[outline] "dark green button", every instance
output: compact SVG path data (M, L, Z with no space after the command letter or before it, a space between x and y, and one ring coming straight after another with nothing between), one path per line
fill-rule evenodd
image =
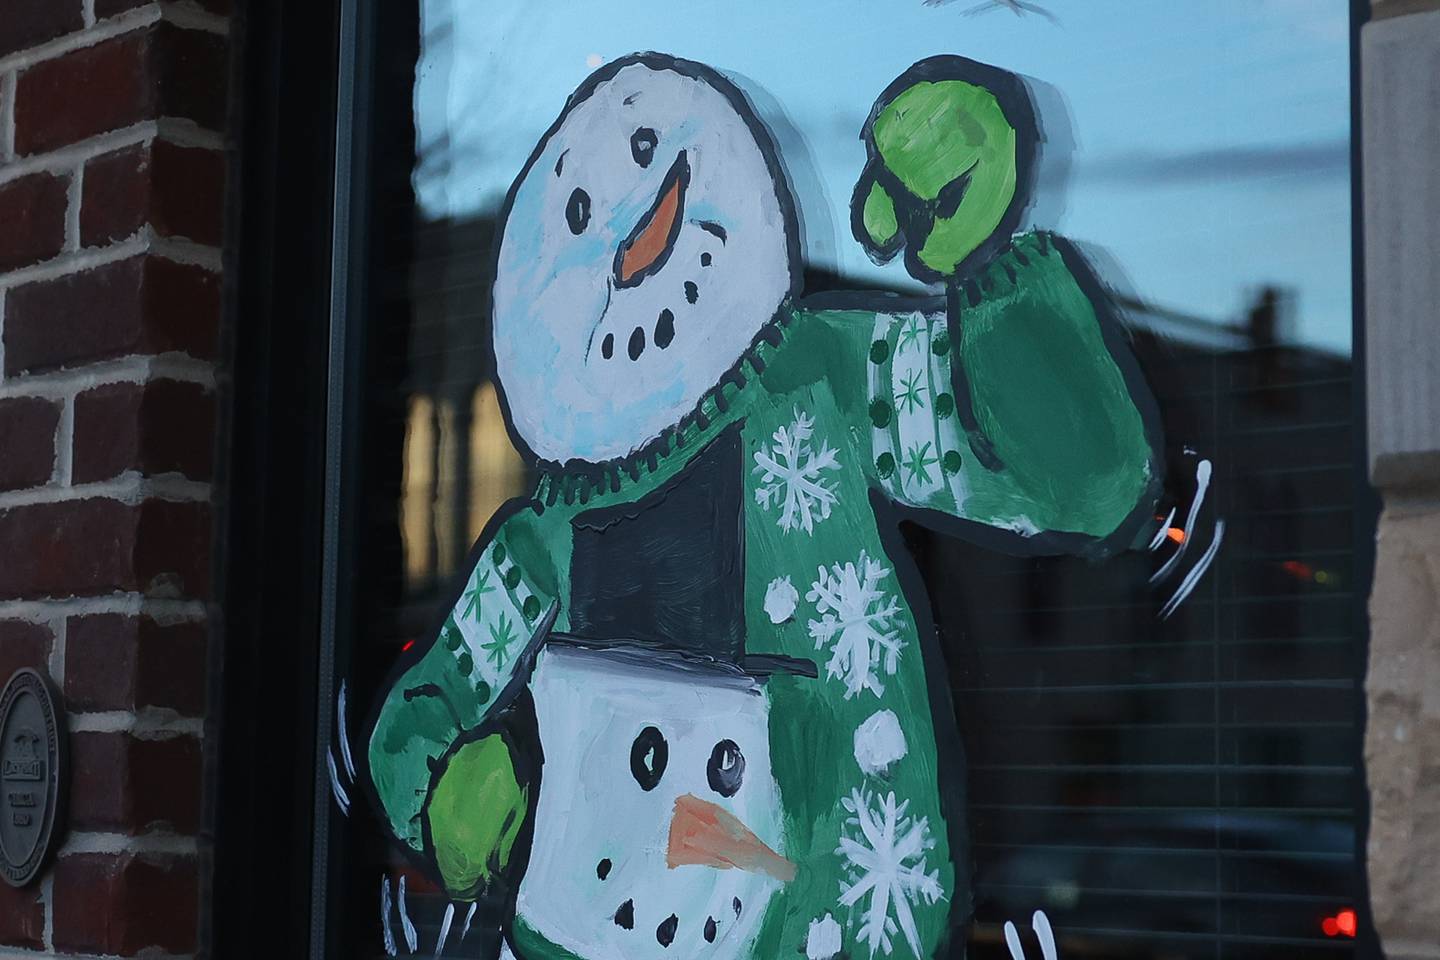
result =
M871 362L878 364L882 363L889 357L889 346L886 340L880 339L873 342L869 354Z
M934 409L939 419L945 419L952 415L954 411L954 399L949 393L941 393L936 396L934 402Z
M962 465L962 459L960 453L954 450L951 450L944 453L942 460L942 468L948 473L953 474L958 473Z
M883 452L876 460L876 468L879 475L882 479L887 479L893 474L895 467L895 460L893 456L890 452Z
M871 404L869 410L872 421L876 428L884 428L890 423L892 412L890 404L885 399L876 399Z

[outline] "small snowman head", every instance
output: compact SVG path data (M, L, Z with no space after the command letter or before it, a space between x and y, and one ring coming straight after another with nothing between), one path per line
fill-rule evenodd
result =
M798 282L798 231L791 195L768 134L739 89L708 67L655 54L636 54L601 67L572 96L513 184L505 205L493 295L493 335L498 375L516 437L541 459L598 461L630 454L680 420L739 358Z

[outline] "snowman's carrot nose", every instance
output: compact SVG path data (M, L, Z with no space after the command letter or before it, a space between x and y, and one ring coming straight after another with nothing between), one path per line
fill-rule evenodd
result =
M672 869L682 865L702 865L723 869L734 868L767 874L781 881L793 880L796 871L795 864L781 856L757 837L735 816L717 805L686 793L676 799L670 828L667 851L667 866Z
M637 285L647 276L659 270L669 256L683 219L684 197L690 174L686 152L682 150L665 176L655 201L619 247L615 260L616 286L624 287Z

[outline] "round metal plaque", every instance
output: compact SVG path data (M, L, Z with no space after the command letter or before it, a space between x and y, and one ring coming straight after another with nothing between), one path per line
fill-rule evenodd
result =
M24 886L38 874L59 834L65 755L65 738L49 683L33 669L24 668L13 673L0 694L0 871L11 886Z

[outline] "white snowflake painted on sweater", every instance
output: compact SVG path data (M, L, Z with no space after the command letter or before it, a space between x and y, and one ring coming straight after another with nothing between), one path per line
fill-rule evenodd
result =
M879 697L885 691L879 671L894 676L904 642L895 628L900 610L898 601L878 586L891 570L873 560L862 549L857 563L833 564L828 572L823 566L805 597L815 605L821 619L808 621L809 631L817 649L833 644L826 675L846 681L845 699L849 699L867 688Z
M762 475L755 492L756 503L766 510L780 504L779 527L787 532L799 527L812 534L815 523L828 517L837 498L834 486L823 477L823 471L839 469L838 451L822 441L816 451L810 444L815 420L796 406L791 424L778 427L773 434L773 444L754 454L754 472Z
M858 788L840 802L850 814L836 851L846 862L849 881L841 881L839 904L852 909L865 900L857 935L869 947L872 958L881 948L888 956L892 951L895 932L901 932L917 958L922 950L912 907L922 901L929 905L946 898L937 871L926 871L925 853L936 845L930 836L927 819L905 816L910 801L898 802L893 791L880 799Z

